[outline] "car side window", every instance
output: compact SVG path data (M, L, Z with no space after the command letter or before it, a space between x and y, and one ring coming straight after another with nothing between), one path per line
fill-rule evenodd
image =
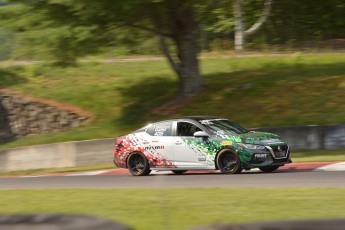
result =
M147 133L152 136L171 136L172 128L172 122L170 121L166 121L168 122L162 122L150 125L145 131Z
M152 136L153 136L154 132L155 125L151 125L153 124L149 125L148 125L145 130L145 132Z
M199 131L203 131L200 128L193 124L188 122L178 122L177 127L177 136L193 136L195 132Z

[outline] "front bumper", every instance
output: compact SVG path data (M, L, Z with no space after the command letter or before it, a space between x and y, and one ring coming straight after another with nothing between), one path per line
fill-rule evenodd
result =
M245 169L256 168L254 167L275 166L282 166L286 164L291 163L291 156L289 146L285 145L279 145L281 146L275 145L277 146L265 146L265 150L253 150L252 153L251 157L245 161L242 161L242 164Z

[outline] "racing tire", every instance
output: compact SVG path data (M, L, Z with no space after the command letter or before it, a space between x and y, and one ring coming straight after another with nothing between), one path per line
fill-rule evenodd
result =
M274 171L278 169L280 166L266 166L262 167L259 167L259 168L262 172L269 173Z
M145 176L149 174L151 172L149 164L146 158L142 153L136 152L131 154L130 154L127 160L127 166L130 173L134 176Z
M223 149L225 150L221 150L219 154L217 155L216 162L219 170L224 174L237 174L241 172L242 170L240 159L237 153L233 151L228 149Z
M172 170L173 173L177 175L181 175L186 172L188 171L186 170Z

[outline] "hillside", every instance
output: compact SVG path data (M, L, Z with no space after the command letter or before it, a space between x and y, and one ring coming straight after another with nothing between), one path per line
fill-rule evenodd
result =
M1 67L0 72L0 86L17 90L36 97L51 99L76 106L93 113L95 118L92 123L85 127L63 133L30 137L1 145L2 148L16 146L75 140L112 137L126 133L147 123L166 117L186 115L215 115L229 118L247 127L326 124L345 123L345 57L344 53L334 54L296 54L288 55L248 57L206 57L201 59L201 68L205 83L205 87L202 93L186 103L179 109L168 115L153 115L152 111L173 96L177 89L177 78L170 69L165 60L147 59L125 62L104 62L94 61L82 62L77 66L65 68L57 67L41 64Z

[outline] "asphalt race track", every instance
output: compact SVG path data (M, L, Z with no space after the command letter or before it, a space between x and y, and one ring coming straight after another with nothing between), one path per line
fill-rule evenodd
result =
M141 177L135 177L130 175L128 169L124 169L118 168L114 169L58 174L47 174L32 176L10 177L4 177L0 178L0 189L11 189L68 188L147 188L203 188L212 187L235 188L267 188L290 187L345 187L345 162L302 162L300 163L292 163L279 168L276 172L270 173L263 173L257 169L250 170L237 175L225 175L216 170L200 171L188 171L182 175L175 175L171 171L161 172L152 171L149 176Z
M207 188L213 187L232 188L267 188L290 187L345 187L345 171L279 171L272 173L250 172L234 175L226 175L218 173L202 173L181 175L167 174L157 174L141 177L136 177L129 175L110 175L80 176L56 176L38 177L0 178L0 189L34 189L57 188L79 188L102 189L106 188L110 189L123 188Z

